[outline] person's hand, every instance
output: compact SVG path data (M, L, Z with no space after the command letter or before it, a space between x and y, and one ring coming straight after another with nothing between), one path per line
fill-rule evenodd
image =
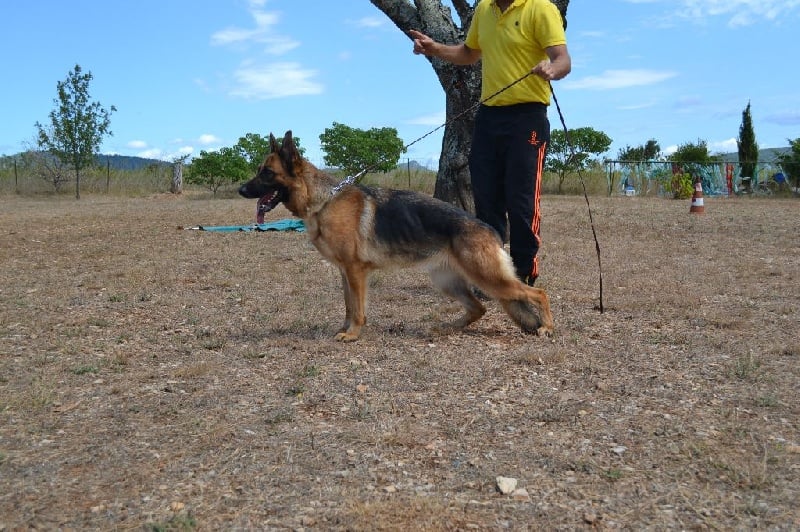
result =
M427 56L434 55L438 43L428 36L416 30L410 30L409 34L413 40L414 46L413 50L414 54Z
M549 59L545 59L539 63L531 70L532 74L538 75L538 76L547 81L551 81L556 79L557 73L556 69Z

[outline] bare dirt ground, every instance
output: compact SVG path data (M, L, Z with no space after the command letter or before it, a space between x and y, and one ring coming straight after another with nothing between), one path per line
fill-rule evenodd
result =
M545 196L541 284L551 295L557 333L552 339L523 335L492 301L487 316L460 334L438 335L433 325L456 316L457 307L436 294L422 271L380 272L372 278L368 323L360 342L345 345L331 340L344 318L339 276L298 233L226 234L179 230L177 226L250 223L254 202L158 196L147 198L0 198L0 530L37 529L199 530L224 529L441 530L498 529L800 529L800 284L800 203L796 200L706 198L705 215L689 215L689 201L636 198L592 198L603 261L605 313L598 313L598 270L583 198ZM517 491L505 495L497 491L497 476L516 478Z

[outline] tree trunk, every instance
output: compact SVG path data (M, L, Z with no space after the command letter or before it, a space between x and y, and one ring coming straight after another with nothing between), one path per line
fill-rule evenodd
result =
M474 207L468 163L473 129L481 88L480 64L468 66L456 66L437 59L428 58L446 95L446 120L434 196L474 213ZM460 21L460 26L456 25L450 10L443 5L441 0L404 0L369 0L380 10L402 31L407 35L409 30L415 29L424 33L439 42L450 44L456 44L464 40L473 15L475 2L470 3L466 0L451 0ZM566 10L570 0L552 0L561 12L566 24Z
M80 167L76 165L75 169L76 177L76 190L75 188L76 193L75 198L76 196L76 200L80 200Z
M446 95L446 119L434 196L474 213L474 202L472 197L468 161L476 109L470 109L480 100L480 65L456 66L437 59L428 58ZM454 22L449 9L443 6L441 0L415 0L413 5L407 0L369 0L379 9L406 35L413 29L423 32L439 42L455 44L463 40L474 10L465 0L452 2L462 23L460 27Z
M183 172L183 165L182 161L178 161L173 164L173 173L171 185L170 192L174 194L182 194Z

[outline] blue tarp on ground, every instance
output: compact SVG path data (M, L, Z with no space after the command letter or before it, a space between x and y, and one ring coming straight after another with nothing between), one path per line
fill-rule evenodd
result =
M224 226L198 226L186 228L194 230L218 232L249 232L253 231L257 232L276 231L292 231L305 232L305 227L302 220L286 219L268 223L244 225Z

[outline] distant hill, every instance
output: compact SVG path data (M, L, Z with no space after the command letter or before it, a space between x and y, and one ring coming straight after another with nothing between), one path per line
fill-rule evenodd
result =
M776 162L779 155L792 152L790 147L786 147L784 148L768 148L759 150L759 155L758 160L762 163L769 163ZM719 154L716 156L725 161L734 162L738 162L738 152Z
M171 166L171 163L160 160L132 156L116 155L100 155L95 158L97 165L104 168L109 165L111 169L120 170L138 170L155 166ZM14 160L21 161L22 153L9 156L0 156L0 168L8 168L13 167Z
M96 163L98 166L105 167L110 164L110 168L118 170L138 170L155 166L171 166L171 163L161 160L138 157L134 156L114 155L100 155L96 157Z

